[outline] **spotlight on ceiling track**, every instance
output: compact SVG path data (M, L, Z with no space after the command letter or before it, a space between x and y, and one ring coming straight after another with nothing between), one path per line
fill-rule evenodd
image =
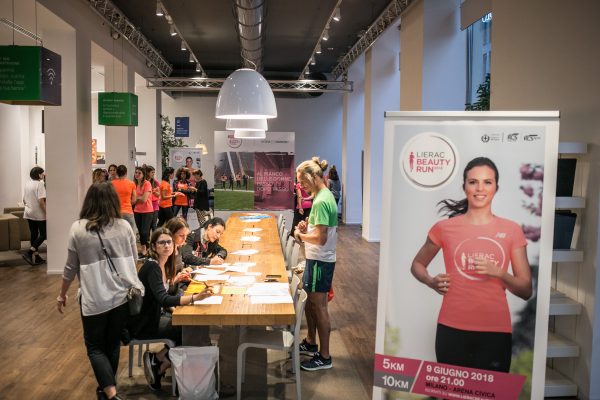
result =
M192 54L190 54L189 61L190 63L194 63L195 61L195 60Z
M170 35L172 36L176 36L177 34L177 33L174 26L172 24L170 27Z
M340 9L341 8L337 7L334 12L333 20L337 22L339 22L341 20L341 16Z
M156 8L156 16L157 16L161 17L164 16L164 12L161 5L160 1L157 1Z
M196 72L201 72L201 68L199 64L197 64L196 67Z
M180 47L182 51L186 51L187 49L187 47L184 41L182 39L181 44L181 46Z
M322 39L326 41L329 39L329 30L327 27L324 31Z
M320 42L319 42L316 47L315 52L317 54L321 54L322 52L321 46Z
M310 65L315 65L316 63L316 61L314 57L315 56L311 56L310 61Z

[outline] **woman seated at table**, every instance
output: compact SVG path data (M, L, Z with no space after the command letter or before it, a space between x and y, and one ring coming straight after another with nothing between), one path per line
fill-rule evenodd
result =
M189 281L189 275L187 276L180 275L182 271L186 273L192 270L190 269L183 270L185 266L182 259L181 250L182 246L185 244L190 231L188 223L181 217L174 217L168 221L164 226L170 231L174 241L174 245L175 267L178 274L176 276L174 282L176 283L182 281Z
M219 245L219 239L225 229L225 221L217 216L205 222L200 228L188 235L186 242L181 249L182 259L185 264L194 266L199 265L218 265L223 264L224 260L227 256L227 250Z
M150 242L150 257L143 265L138 273L139 278L145 289L145 293L141 313L133 318L129 326L129 330L133 337L139 339L146 339L165 338L170 339L178 345L182 344L181 328L171 324L172 317L169 309L176 306L193 304L194 301L203 299L213 294L209 288L201 292L190 295L170 295L167 290L176 278L174 250L174 241L170 231L162 226L153 232ZM150 387L154 390L161 389L160 379L171 364L168 357L169 348L165 346L160 352L156 353L145 352L144 357L144 371Z

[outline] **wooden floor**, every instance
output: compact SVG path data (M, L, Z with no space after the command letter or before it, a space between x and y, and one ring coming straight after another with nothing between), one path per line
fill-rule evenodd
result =
M0 252L0 345L0 399L94 399L96 383L86 356L82 337L81 324L77 306L73 301L77 284L72 285L67 313L63 315L58 314L55 308L55 299L60 287L61 277L46 275L44 266L34 267L25 264L17 252ZM338 343L332 343L332 348L348 354L333 354L334 368L323 373L302 373L304 398L338 398L322 395L321 387L331 387L335 394L336 385L348 385L341 379L345 376L357 377L360 390L352 389L357 394L345 397L354 399L370 398L373 377L379 245L365 242L361 237L359 227L340 226L337 249L338 257L334 280L335 296L329 307L333 328L332 337ZM168 389L158 394L148 392L141 370L136 368L136 376L129 381L128 398L141 398L146 399L169 398ZM126 348L122 348L120 376L126 377ZM286 389L284 394L263 396L256 398L289 398L292 391Z

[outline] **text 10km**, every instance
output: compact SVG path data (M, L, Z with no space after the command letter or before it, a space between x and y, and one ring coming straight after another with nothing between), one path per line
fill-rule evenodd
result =
M410 387L409 381L403 380L390 375L385 375L381 377L383 381L383 386L389 388L398 390L407 391L411 388Z

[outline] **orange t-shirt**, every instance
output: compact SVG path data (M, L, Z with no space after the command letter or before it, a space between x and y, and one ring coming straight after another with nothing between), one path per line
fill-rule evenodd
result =
M174 205L183 206L188 206L189 202L187 195L181 195L174 198ZM178 181L175 185L176 190L179 191L185 191L189 190L189 185L188 181Z
M166 196L171 196L172 194L172 188L169 182L163 180L160 184L160 193L166 192ZM163 200L159 200L159 207L164 208L172 207L172 198L168 198ZM160 199L160 194L159 197Z
M450 287L444 296L437 323L461 330L512 333L511 317L506 297L505 287L501 280L476 274L473 262L474 258L486 258L500 266L504 271L508 271L512 249L526 246L527 242L520 226L509 220L494 216L490 223L482 225L471 225L463 215L437 222L431 229L428 235L431 241L442 248L446 272L450 277Z
M121 213L133 214L133 211L131 201L132 193L135 193L135 184L131 181L127 179L115 179L111 181L119 198L120 203L121 207Z
M137 213L149 213L154 211L152 204L152 187L150 182L146 180L140 189L136 184L136 195L138 199L141 199L146 192L150 193L149 194L147 200L143 203L136 202L134 211Z

